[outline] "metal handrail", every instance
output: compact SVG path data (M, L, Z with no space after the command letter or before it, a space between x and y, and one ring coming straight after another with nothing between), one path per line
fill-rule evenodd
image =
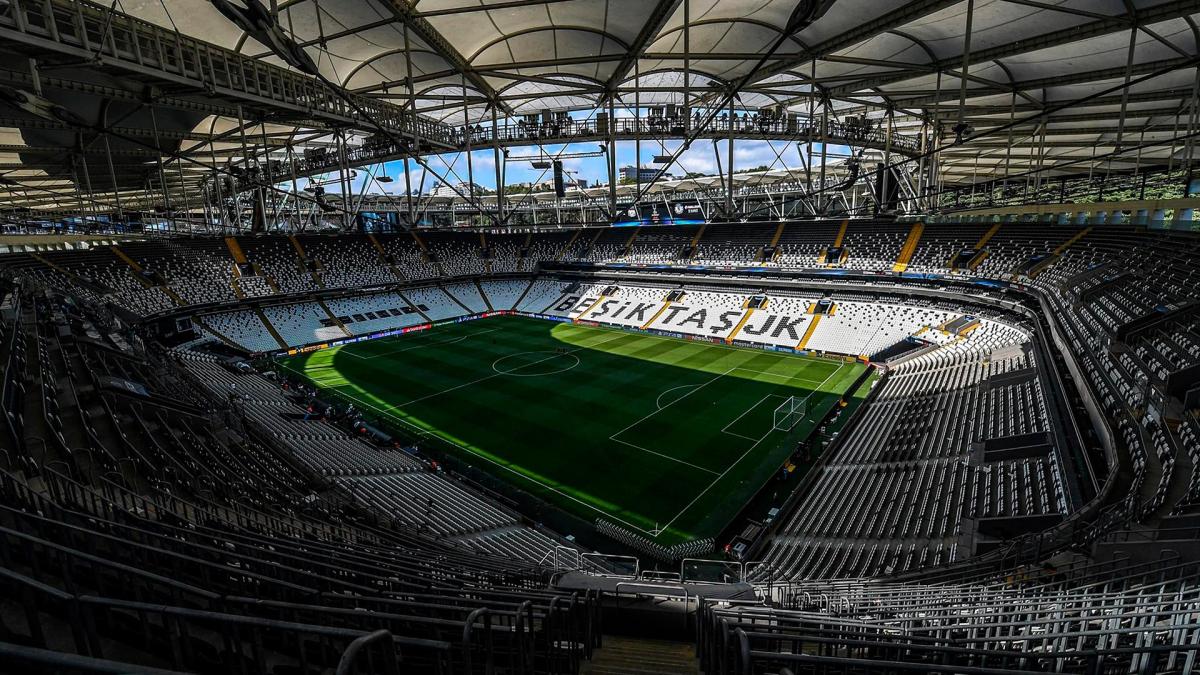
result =
M748 674L752 672L751 653L750 645L748 636L744 629L739 627L733 632L738 640L739 658L739 673Z
M368 112L376 121L406 135L415 130L425 138L443 144L454 128L440 122L414 115L387 101L351 93L352 105L331 93L317 79L175 31L166 30L147 21L88 0L11 0L11 11L0 15L0 35L19 43L24 42L43 49L86 58L102 58L107 65L177 83L182 82L217 95L231 95L257 103L267 99L271 104L335 122L355 124L373 131L354 107ZM234 106L222 105L210 97L205 109L234 115ZM91 27L95 34L109 34L109 38L93 44ZM102 25L111 27L111 32L99 29Z
M386 641L391 648L383 649L384 659L384 668L383 675L399 675L399 669L398 660L395 648L391 646L392 638L390 631L382 629L354 639L343 652L335 671L335 675L350 675L355 662L361 652L375 643Z
M472 652L473 654L472 639L475 621L482 617L484 624L486 639L488 643L486 651L487 659L486 671L490 672L493 665L492 661L490 612L488 608L478 608L468 615L463 626L462 645L464 660L467 672L472 672L473 665Z
M52 667L56 672L61 669L77 673L101 673L117 675L128 674L134 670L141 675L186 675L180 671L140 666L133 670L129 664L102 659L0 642L0 661L12 666L17 663L34 664Z
M680 570L679 574L681 582L711 584L715 585L740 583L746 580L746 563L739 561L712 560L699 558L684 558L680 560ZM707 563L717 563L725 565L732 564L737 571L736 580L731 582L710 581L698 579L690 579L684 574L688 562Z

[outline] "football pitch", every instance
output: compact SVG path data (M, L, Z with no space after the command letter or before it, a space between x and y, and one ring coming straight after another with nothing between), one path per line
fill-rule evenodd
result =
M502 316L445 325L405 335L347 344L282 360L282 367L380 417L421 445L432 445L591 522L601 517L665 546L718 534L791 454L796 441L806 437L866 368L862 364L516 316ZM791 397L806 404L806 415L789 430L776 429L776 409Z

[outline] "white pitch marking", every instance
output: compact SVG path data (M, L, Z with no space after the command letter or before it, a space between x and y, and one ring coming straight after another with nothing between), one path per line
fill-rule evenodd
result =
M674 517L663 526L660 531L666 530L677 520L714 486L723 479L726 474L741 461L776 429L772 428L752 445L736 460L732 463L707 487L702 491ZM818 386L818 390L833 377L838 374L845 364L843 363ZM807 401L812 394L811 393L803 400Z
M499 331L499 328L490 328L455 337L447 340L426 342L368 356L359 355L352 352L347 352L347 355L364 360L369 360L418 349L458 343L473 337L487 333Z
M753 444L736 460L725 469L722 473L718 474L716 479L690 502L675 516L663 526L648 530L632 524L610 512L603 510L547 484L543 483L456 442L450 440L423 429L396 415L391 411L398 408L398 405L386 410L372 404L359 400L359 403L390 417L413 429L419 434L428 437L434 436L463 450L486 460L522 478L558 494L587 508L619 522L632 529L655 538L667 529L686 512L730 471L775 430L773 428ZM571 353L587 348L592 348L605 344L624 335L636 335L665 340L678 340L667 336L634 333L611 327L598 326L593 328L610 331L616 333L612 339L599 342L594 345L583 346L566 353ZM669 407L703 387L738 369L764 374L775 375L764 371L755 371L751 369L735 366L711 379L698 385L682 385L695 387L694 389L664 407ZM655 413L651 413L628 426L610 437L611 440L655 454L659 454L613 437L647 419ZM839 363L838 368L819 384L817 390L840 372L844 366L845 362ZM737 351L748 351L742 348L718 344L709 344L705 346L731 349ZM825 360L796 355L800 358L811 361L823 361ZM696 467L711 473L716 473L702 467ZM475 382L471 382L461 386L467 386ZM430 395L435 396L446 392Z
M610 436L610 440L617 440L615 437L664 410L674 405L708 385L720 379L737 368L735 366L711 379L697 385L695 385L693 389L659 409L652 412L635 421L624 428L616 432Z
M655 533L632 524L610 512L601 509L561 490L531 477L457 442L419 427L392 412L361 400L351 395L359 404L375 410L411 428L420 436L437 439L450 444L462 450L487 461L538 486L552 491L566 498L600 514L605 517L619 522L627 527L652 537L657 536Z
M817 380L809 378L800 378L790 375L780 373L776 373L768 371L760 371L742 367L737 367L735 370L784 379L789 380L787 381L802 384L811 384L818 383Z
M745 438L749 440L755 440L754 438L727 431L729 427L734 425L743 417L758 407L761 403L769 398L775 397L782 398L787 398L774 394L767 394L758 401L744 411L737 417L726 425L721 431L728 434Z
M509 373L501 373L499 372L437 392L390 407L391 410L396 410L414 403L434 398L443 394L477 384L484 381L499 377L504 374L512 374L511 370ZM555 353L548 357L531 362L520 367L522 368L535 365L562 355L571 355L586 348L593 348L588 346L581 346L561 354ZM611 339L602 341L592 346L597 346L601 344L606 344L614 339L624 334L620 334Z
M681 385L664 390L656 399L656 407L659 411L664 407L661 403L661 398L670 392L683 388L690 387L694 387L698 385L692 384L684 384L686 385Z
M716 471L662 453L654 451L620 439L610 437L610 440L663 458L669 460L715 475L717 475Z
M519 352L503 356L496 359L492 364L492 369L499 374L517 377L534 377L558 374L571 370L580 364L580 359L572 353L557 353L542 351L531 351L527 352ZM532 363L519 365L511 370L503 370L497 366L506 359L527 354L543 354L546 353L552 353L555 357L560 356L568 356L575 360L572 364L555 371L544 373L523 374L518 371L527 366L535 364ZM539 363L548 359L544 359L535 363Z

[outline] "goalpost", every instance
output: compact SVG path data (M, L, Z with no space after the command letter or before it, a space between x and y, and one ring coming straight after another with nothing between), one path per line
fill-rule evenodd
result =
M805 417L807 402L807 398L802 399L795 396L790 396L774 410L774 430L790 430Z

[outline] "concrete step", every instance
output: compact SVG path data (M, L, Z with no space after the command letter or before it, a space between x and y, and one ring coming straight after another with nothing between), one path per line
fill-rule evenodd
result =
M699 662L694 653L694 646L687 643L613 636L605 636L602 648L595 651L591 661L583 664L580 675L662 675L699 674Z

